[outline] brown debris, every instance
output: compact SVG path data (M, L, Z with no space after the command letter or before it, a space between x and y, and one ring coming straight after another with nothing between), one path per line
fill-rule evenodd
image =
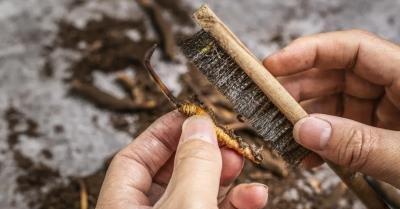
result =
M88 209L88 194L85 182L83 180L79 180L80 190L80 209Z
M119 73L117 76L116 80L119 85L132 97L133 100L135 97L133 90L137 87L136 84L135 80L125 73Z
M158 4L170 13L171 15L175 17L174 20L175 20L180 24L184 26L193 26L195 25L191 17L191 13L190 11L192 8L188 6L185 6L182 0L155 0Z
M122 74L122 73L117 76L117 80L123 87L131 96L134 101L139 104L145 104L149 106L156 106L156 102L155 100L151 100L147 98L143 89L139 88L140 86L138 81L137 80L137 79L129 77L127 74Z
M7 141L10 149L13 149L14 147L19 141L20 136L24 135L27 136L34 138L40 137L41 135L38 130L39 127L36 121L28 117L20 111L14 107L10 106L5 112L4 118L7 122L9 133L8 131ZM25 128L26 127L24 130L18 130L18 126L23 124Z
M264 158L260 165L261 167L266 169L270 171L277 176L282 177L287 177L289 173L289 169L288 169L287 165L283 159L279 158L272 153L271 151L267 150L263 150L263 152L262 154Z
M334 191L330 192L328 196L321 202L320 207L321 208L334 208L334 207L342 196L344 195L347 190L347 188L345 184L344 183L340 183L332 190Z
M167 59L171 60L175 60L176 57L177 47L174 35L172 29L172 25L168 22L166 20L162 15L162 11L160 7L157 3L152 0L137 0L138 2L143 8L146 11L150 18L155 29L161 38L161 43L164 54Z
M154 101L134 101L128 98L119 99L112 95L101 90L92 84L88 83L84 83L78 80L74 80L71 84L73 90L86 98L90 100L97 105L101 107L105 107L112 110L119 111L129 111L146 110L155 108L156 105Z
M42 163L36 163L26 156L19 151L14 149L13 155L16 165L24 171L24 173L16 178L17 184L17 191L23 192L27 193L36 189L41 188L49 182L54 180L60 176L59 172L53 170L49 167Z
M92 72L99 71L106 73L118 72L129 67L136 69L141 69L143 57L147 49L153 45L155 41L146 38L146 28L144 19L136 20L122 20L104 15L100 21L94 20L89 21L85 28L81 29L68 22L62 21L59 25L59 32L55 44L56 46L81 52L83 56L68 69L71 73L71 77L67 78L69 81L77 79L83 82L90 82L94 79ZM126 32L133 29L137 30L142 38L140 41L132 41L126 34Z
M250 128L249 125L243 122L232 122L234 123L227 124L224 126L228 129L236 131L252 131L254 130Z

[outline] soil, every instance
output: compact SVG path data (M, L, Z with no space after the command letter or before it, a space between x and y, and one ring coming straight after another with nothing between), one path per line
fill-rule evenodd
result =
M86 185L88 189L89 203L92 207L94 207L109 161L105 162L103 168L91 175L82 178L68 177L66 181L62 181L60 173L41 162L35 162L20 152L15 146L18 142L20 136L25 135L32 137L36 137L40 135L37 132L38 125L32 120L13 107L10 107L6 112L5 117L8 123L9 130L10 132L8 140L9 148L13 150L13 156L17 166L24 172L16 178L17 186L16 191L30 196L28 203L30 208L48 209L75 208L79 208L80 204L80 193L79 181L83 181ZM53 157L53 153L45 149L41 152L45 158L50 159ZM26 123L26 130L20 131L15 131L16 127L23 125ZM55 126L55 132L63 131L61 126ZM48 191L44 189L51 185Z
M135 72L137 88L145 94L146 99L151 99L157 102L157 108L144 111L131 112L115 111L111 108L101 107L113 113L110 120L116 130L127 133L134 137L143 130L158 117L172 109L172 107L154 84L149 78L142 65L142 61L145 53L157 40L146 39L146 28L143 20L123 20L105 16L99 21L90 21L83 30L67 22L60 21L58 36L51 48L59 47L79 51L84 56L68 69L72 74L65 82L69 87L73 80L93 84L93 73L97 71L108 73L119 72L130 67ZM38 124L11 106L5 113L4 118L8 123L9 134L8 139L9 148L14 150L14 158L18 165L24 172L17 179L17 191L26 194L31 194L29 204L31 208L47 209L80 208L80 181L84 182L88 190L89 200L89 208L94 208L99 191L109 162L105 163L102 169L91 175L79 178L71 176L62 181L62 174L40 162L34 162L15 148L18 143L20 136L25 135L31 138L39 137ZM277 209L294 208L298 205L302 205L306 208L316 208L326 200L330 198L330 203L325 203L325 208L339 208L339 199L344 197L350 206L355 198L345 189L318 191L319 186L308 185L309 191L304 190L299 182L308 183L307 178L301 169L290 170L286 176L279 175L270 168L251 164L246 162L243 172L236 183L255 181L265 183L270 187L270 200L267 207ZM214 105L217 119L224 124L240 123L237 116L223 97L195 70L190 70L187 74L182 76L182 92L180 98L193 98L195 94L199 100L205 104L210 103ZM186 7L181 6L180 0L158 0L159 5L170 12L177 23L182 26L193 26ZM246 129L236 131L238 134L261 145L262 143L253 131ZM137 30L143 39L139 41L133 41L125 35L126 31L132 29ZM53 75L52 65L49 58L42 71L43 75L51 79ZM54 154L47 150L42 150L42 155L47 159L51 159ZM58 125L54 127L54 133L61 133L65 131L62 125ZM135 123L127 118L133 114L138 117L139 123ZM282 37L276 36L273 41L282 42ZM70 96L82 96L77 92L73 92ZM76 1L75 6L81 5L82 1ZM87 98L88 104L94 102ZM194 82L187 82L188 77ZM19 131L19 126L26 127ZM94 116L93 123L98 122ZM130 97L127 92L126 98ZM289 194L285 195L289 190Z
M181 0L156 0L156 1L160 6L164 8L172 14L177 22L182 25L185 26L194 26L194 24L191 18L190 12L191 8L183 6Z
M39 137L40 135L37 130L38 126L37 122L30 118L28 118L23 114L19 111L13 107L11 107L5 111L4 118L7 121L9 130L8 139L9 148L13 150L14 146L18 143L20 135L24 135L35 138ZM19 130L19 126L21 126L25 129Z
M73 65L70 69L72 73L72 78L87 82L92 82L92 71L100 71L108 73L122 70L130 66L140 67L146 50L154 44L155 40L141 40L137 42L132 41L125 33L128 29L135 29L139 32L141 37L145 37L145 26L143 21L121 20L114 19L103 15L102 21L90 21L85 29L79 29L67 22L61 22L59 26L60 30L56 44L61 47L81 51L84 55L82 59Z
M89 208L94 208L98 197L102 182L105 176L105 173L109 163L109 161L107 161L102 169L93 174L83 178L78 178L70 177L67 183L62 182L57 184L45 194L36 199L34 202L31 202L31 206L36 207L39 209L54 209L69 208L73 209L76 208L80 208L80 190L81 192L80 182L84 183L87 189Z

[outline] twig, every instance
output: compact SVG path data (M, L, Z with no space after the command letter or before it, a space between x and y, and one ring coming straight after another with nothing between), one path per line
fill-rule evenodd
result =
M140 5L142 6L149 16L155 29L159 35L161 40L162 48L165 55L169 60L175 60L176 54L176 43L172 29L172 27L170 23L166 21L166 19L162 16L162 12L160 7L157 3L152 0L137 0Z
M132 96L132 99L134 99L133 89L137 86L135 86L135 81L128 76L127 74L123 73L118 73L117 76L116 80L126 92Z
M79 180L80 190L80 209L88 209L88 195L86 186L84 181L83 180Z
M101 90L95 86L91 84L82 82L78 80L74 80L71 85L73 90L78 93L82 95L97 105L101 107L109 108L109 109L117 111L127 111L146 110L155 108L156 105L154 101L151 101L142 103L138 103L127 98L120 99L116 97Z
M226 124L225 126L227 129L237 131L248 130L253 131L248 125L248 124L241 122L232 122L234 123Z
M363 174L355 172L351 172L351 171L344 168L338 166L332 163L327 161L328 164L342 180L360 199L365 205L367 207L373 209L388 209L387 205L383 202L379 195L369 186L367 182L364 178Z
M135 79L131 78L126 74L120 74L116 77L118 81L131 96L135 103L140 104L146 104L151 106L154 105L155 107L156 103L154 100L147 100L143 90L139 88Z
M367 177L368 182L382 197L393 209L400 209L400 190L384 182L376 180L370 177Z

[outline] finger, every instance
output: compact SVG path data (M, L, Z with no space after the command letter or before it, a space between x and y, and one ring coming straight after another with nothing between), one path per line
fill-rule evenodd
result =
M345 76L345 82L344 93L345 93L354 97L362 99L376 99L380 97L381 97L384 92L384 88L382 86L374 84L356 75L354 72L350 71L346 71Z
M222 164L222 168L220 182L220 186L221 184L218 194L218 202L221 202L221 200L225 199L226 196L228 192L229 192L233 182L239 175L244 165L244 161L243 157L238 154L234 151L230 149L226 148L221 148Z
M344 76L343 71L339 70L321 70L314 68L301 73L289 76L279 78L280 82L297 101L302 101L318 97L325 96L341 92L343 91L344 83Z
M232 184L239 174L243 167L244 161L243 157L239 155L234 151L230 149L226 148L221 148L222 163L222 167L220 183L221 186L219 190L218 196L218 200L224 199L229 191ZM173 163L174 157L173 155L164 166L158 172L153 179L155 183L151 186L150 191L147 193L150 200L151 204L154 204L163 194L172 174L173 168Z
M400 89L400 71L397 66L400 66L400 47L396 45L364 31L356 30L344 31L326 33L308 36L296 40L284 49L264 60L264 64L269 71L276 76L285 76L304 71L312 68L327 69L349 69L353 68L355 73L362 78L367 80L374 84L386 86L392 85L396 90ZM400 94L396 98L400 100Z
M168 159L176 148L181 131L181 126L184 119L179 113L174 111L162 117L155 122L139 136L128 146L115 155L108 169L99 197L98 208L128 208L137 205L148 205L149 201L146 194L150 188L153 176L157 171Z
M152 205L154 205L161 197L164 193L165 192L165 188L164 186L157 183L153 183L150 188L148 192L147 191L147 196L149 200L149 204Z
M160 185L164 186L165 187L167 186L171 177L173 170L174 166L175 152L162 167L162 169L161 167L155 176L154 175L153 181Z
M222 168L220 182L221 187L219 193L219 197L224 198L229 190L231 185L240 173L244 165L244 161L243 157L239 155L235 152L230 149L225 148L221 148L222 164ZM150 189L148 195L150 199L158 200L163 193L172 175L173 170L174 166L174 155L168 161L159 171L155 176L153 180L156 185L151 187L157 188L159 189L155 190ZM154 194L150 191L155 191ZM162 187L162 189L158 188Z
M354 170L360 171L368 175L381 179L400 188L400 172L399 168L400 164L398 160L400 157L400 132L381 129L369 126L347 119L331 116L319 114L315 114L310 117L305 118L296 123L294 129L294 136L297 142L309 149L318 154L323 158L327 159L339 165L347 167Z
M361 38L357 33L346 31L334 32L313 35L300 38L296 40L279 52L270 56L264 60L264 64L269 71L276 76L282 76L289 75L307 70L312 68L329 69L343 69L353 65L354 61L356 60Z
M342 117L350 119L366 124L371 125L376 101L375 100L365 99L361 99L348 95L344 95L343 102L343 108L344 106Z
M342 113L342 94L335 94L333 95L316 98L300 102L301 105L307 113L311 114L312 113L320 113L332 115L341 115Z
M400 111L389 99L386 95L381 99L381 100L376 109L377 127L380 127L388 129L395 130L399 131L400 129L400 119L399 121L400 115Z
M233 188L225 199L220 205L219 209L260 209L265 207L267 203L268 197L268 189L266 185L255 183L250 184L241 184Z
M202 116L193 116L186 120L182 128L180 143L176 152L174 170L169 184L164 194L155 207L171 208L179 205L183 208L211 208L217 206L217 199L220 182L220 178L222 166L221 152L218 147L214 125L210 118Z
M302 165L303 167L308 169L316 167L322 165L324 162L322 158L316 154L315 153L311 153L302 160Z
M244 160L242 156L239 155L234 151L230 149L225 148L221 148L222 164L222 169L220 183L221 181L221 186L229 186L239 175L242 169L244 164Z
M226 148L221 148L222 164L222 169L220 183L221 181L221 186L228 186L236 179L243 167L244 161L243 157L239 155L234 151L230 149ZM154 181L160 185L166 186L170 179L174 166L174 156L172 156L159 171L154 177Z

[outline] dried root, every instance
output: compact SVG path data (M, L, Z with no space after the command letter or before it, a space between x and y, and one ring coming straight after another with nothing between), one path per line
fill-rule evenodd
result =
M105 107L117 111L128 111L147 110L156 108L156 102L149 100L150 101L144 100L134 100L127 98L123 98L121 99L103 91L92 84L82 82L78 80L73 80L71 84L72 90L81 95L95 104L101 107Z
M145 106L152 107L156 107L157 105L156 101L150 99L146 97L145 92L141 89L139 87L137 79L133 78L132 79L129 75L123 73L119 74L118 74L116 79L119 84L126 90L129 95L130 93L131 98L134 102L138 104L142 104Z
M210 116L213 120L215 125L215 129L219 145L229 148L235 151L239 154L243 156L247 159L253 162L258 164L262 161L262 157L261 153L262 147L258 148L254 145L250 146L239 137L234 134L230 131L223 127L218 124L215 119L214 114L211 110L191 102L181 102L176 99L171 93L165 85L154 71L150 63L151 56L157 46L155 46L147 52L145 59L145 65L151 76L155 81L162 91L167 97L177 108L179 112L188 117L196 115L206 115Z
M82 180L79 181L80 189L80 209L88 209L88 194L85 182Z
M162 16L162 12L161 9L157 3L153 0L137 0L137 1L144 9L149 16L154 27L156 31L159 35L161 38L161 42L163 51L166 58L173 61L176 57L176 50L177 52L175 38L172 29L171 24Z

